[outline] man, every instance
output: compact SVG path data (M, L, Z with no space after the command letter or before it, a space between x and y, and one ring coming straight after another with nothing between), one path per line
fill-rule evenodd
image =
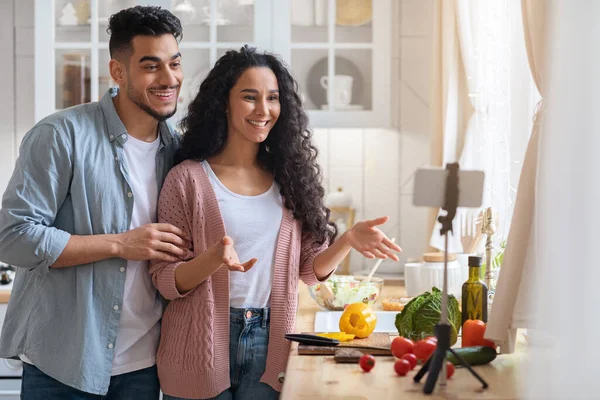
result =
M155 7L138 6L114 14L109 21L110 74L119 87L109 90L99 102L81 105L58 112L37 123L23 140L14 172L3 198L0 213L0 260L19 267L0 339L0 357L23 359L22 399L157 399L160 393L155 364L163 305L148 275L148 259L177 260L187 245L183 233L174 226L156 223L158 194L164 178L172 165L179 138L164 121L175 113L182 77L178 44L182 31L179 20L168 11Z

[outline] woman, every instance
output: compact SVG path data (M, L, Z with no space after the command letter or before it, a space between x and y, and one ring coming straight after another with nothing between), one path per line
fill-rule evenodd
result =
M245 47L238 51L229 51L221 57L202 84L182 123L184 134L177 165L166 178L159 201L159 220L180 227L192 240L184 262L157 262L150 270L155 284L165 298L172 300L164 313L157 365L165 400L206 398L229 399L275 399L279 397L289 351L284 335L293 332L297 307L298 277L310 286L327 279L353 247L369 258L398 258L395 253L402 250L375 227L386 222L388 217L358 223L334 242L335 227L328 222L329 211L323 204L324 191L306 114L301 103L296 82L277 57Z

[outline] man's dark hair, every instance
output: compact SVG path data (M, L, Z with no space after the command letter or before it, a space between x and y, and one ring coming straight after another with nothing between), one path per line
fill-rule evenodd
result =
M169 11L160 7L148 6L137 6L122 10L112 15L109 20L107 31L110 36L109 43L109 49L111 57L120 52L124 51L132 54L132 41L135 36L158 36L166 34L172 34L178 42L182 37L182 27L179 19Z

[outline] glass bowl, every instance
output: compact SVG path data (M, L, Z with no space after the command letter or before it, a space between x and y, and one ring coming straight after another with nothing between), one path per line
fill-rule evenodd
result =
M343 311L346 305L354 303L363 302L372 305L376 302L380 295L383 287L383 279L372 277L370 282L364 282L367 276L356 276L334 275L325 282L322 282L308 288L310 295L321 308L332 311Z

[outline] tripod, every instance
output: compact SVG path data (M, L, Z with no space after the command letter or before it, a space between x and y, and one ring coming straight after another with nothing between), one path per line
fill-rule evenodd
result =
M440 372L442 372L440 383L441 387L445 387L447 378L446 371L446 357L448 350L455 356L464 367L468 369L475 378L483 385L483 389L487 389L488 385L482 377L475 372L469 364L450 347L450 336L451 328L448 318L448 290L447 286L448 240L448 231L452 232L452 222L455 216L458 205L459 195L459 179L458 175L459 163L453 163L446 166L448 173L446 183L444 206L442 208L448 213L444 216L440 216L438 220L442 225L440 232L445 238L444 261L443 287L442 292L442 306L440 322L435 327L435 335L437 339L437 346L434 353L414 377L414 382L419 382L425 374L429 371L423 390L425 394L431 394L433 391Z

